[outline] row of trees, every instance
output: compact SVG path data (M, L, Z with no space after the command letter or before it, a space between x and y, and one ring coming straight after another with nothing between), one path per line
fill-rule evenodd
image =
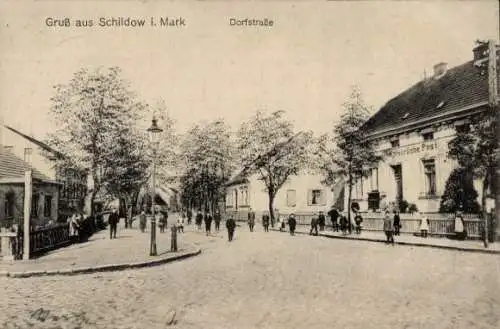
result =
M91 205L100 191L105 191L110 196L124 200L129 205L136 203L139 192L149 180L152 149L146 135L146 130L154 113L158 119L163 131L158 148L157 156L159 183L171 183L177 178L181 185L183 206L213 211L224 197L226 184L237 168L247 175L256 174L263 182L269 197L269 212L274 218L274 200L278 192L289 178L303 170L313 170L323 174L325 183L332 185L341 179L346 181L348 204L351 203L352 188L357 179L368 176L369 172L381 159L360 129L370 115L370 109L364 102L360 91L354 88L349 98L343 105L343 112L332 133L315 138L311 132L297 130L281 110L267 115L260 111L241 125L235 135L223 120L197 124L182 135L175 133L175 124L169 116L163 101L151 106L139 100L122 77L119 68L84 70L77 71L69 83L55 86L55 92L51 114L58 128L49 138L49 143L66 154L65 165L82 167L90 173L94 185L91 191ZM495 107L473 121L471 130L461 131L449 146L449 155L458 161L460 174L469 173L465 178L468 183L473 178L481 178L484 184L483 199L488 190L495 191L495 171L498 160L498 143L496 136ZM464 197L464 192L450 192L442 204L449 209L456 207L456 199ZM463 191L469 185L458 183Z

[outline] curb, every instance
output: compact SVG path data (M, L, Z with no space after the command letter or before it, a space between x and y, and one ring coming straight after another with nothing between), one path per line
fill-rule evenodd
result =
M177 255L153 260L130 263L115 264L94 266L92 267L84 267L71 269L49 270L35 271L13 272L4 271L0 272L0 277L23 278L45 276L64 275L68 276L73 275L87 274L100 272L123 271L121 270L133 269L156 266L189 258L201 254L201 249L196 249L195 251L187 252Z
M463 247L459 247L439 245L435 245L413 242L395 241L395 244L409 246L423 247L439 249L460 251L465 252L481 253L486 254L500 254L500 250L484 249L476 249ZM387 242L383 239L372 238L358 237L352 237L336 236L328 235L320 233L318 236L333 239L350 240L365 241L372 242L384 243ZM304 235L310 235L305 232L296 232L294 233ZM273 231L280 232L279 230L273 229Z

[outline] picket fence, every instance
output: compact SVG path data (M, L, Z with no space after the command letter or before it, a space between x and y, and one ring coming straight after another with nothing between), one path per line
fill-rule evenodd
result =
M446 237L454 234L454 214L436 213L429 213L425 214L429 220L429 235L439 237ZM481 239L484 225L482 220L475 214L464 214L465 228L469 239ZM383 220L384 214L379 212L362 212L363 222L362 226L364 231L383 231ZM401 227L400 232L404 234L413 234L419 232L421 216L418 212L413 214L400 214L401 222ZM295 213L296 220L298 225L310 225L313 213ZM236 221L247 221L248 215L247 211L227 212L227 216L232 215ZM288 218L289 213L279 213L280 218ZM256 222L260 219L262 214L256 211ZM331 227L331 222L327 216L326 227Z

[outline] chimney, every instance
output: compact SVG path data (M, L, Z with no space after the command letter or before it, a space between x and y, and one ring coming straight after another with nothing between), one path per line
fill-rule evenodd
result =
M30 165L32 165L32 148L25 148L24 151L24 161Z
M473 53L474 59L473 57L474 62L485 60L488 56L488 43L480 43L479 45L474 48L473 49Z
M435 78L439 78L445 74L447 70L447 63L443 62L437 63L439 64L434 65L434 76Z

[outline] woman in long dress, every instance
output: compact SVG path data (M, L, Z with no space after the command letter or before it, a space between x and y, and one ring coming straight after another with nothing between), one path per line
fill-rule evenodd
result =
M422 237L427 238L429 229L429 222L427 216L425 216L422 212L421 214L420 229L421 235Z
M459 240L465 240L466 236L466 234L463 216L461 212L457 212L455 218L454 222L454 226L455 238Z

